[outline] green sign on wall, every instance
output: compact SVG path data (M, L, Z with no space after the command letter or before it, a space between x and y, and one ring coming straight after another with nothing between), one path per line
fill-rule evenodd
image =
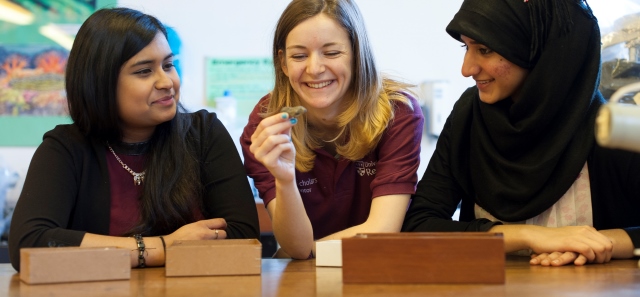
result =
M258 100L271 91L274 85L274 76L273 63L271 58L206 58L205 62L206 66L205 73L205 93L207 106L216 107L216 99L222 97L227 92L231 94L236 100L237 104L237 116L242 119L246 119Z

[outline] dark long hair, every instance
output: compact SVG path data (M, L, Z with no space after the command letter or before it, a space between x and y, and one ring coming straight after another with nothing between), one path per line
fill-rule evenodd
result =
M99 9L85 21L78 32L69 56L66 74L66 89L70 115L75 125L88 137L104 142L120 143L123 133L116 100L118 78L122 65L152 42L159 31L167 38L166 28L154 17L128 8ZM184 108L178 103L178 112L173 119L157 126L149 142L149 147L146 154L146 173L143 191L141 198L141 216L139 221L129 233L158 234L168 234L185 224L195 221L194 209L202 209L200 199L202 186L200 180L200 165L186 144L198 140L188 135L191 125L190 117L184 114Z

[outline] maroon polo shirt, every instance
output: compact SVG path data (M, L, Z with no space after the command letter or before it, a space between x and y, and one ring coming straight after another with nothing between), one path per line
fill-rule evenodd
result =
M342 158L338 159L321 149L316 150L316 157L313 170L303 173L296 170L296 182L307 214L313 227L315 240L365 222L368 216L373 198L386 195L399 194L413 194L416 188L422 130L424 119L420 108L415 98L409 97L414 110L402 103L396 102L394 119L384 133L377 147L361 160L353 161ZM275 198L275 180L268 170L250 153L251 137L262 118L259 116L260 106L265 106L271 96L267 95L260 100L250 115L248 123L244 130L240 140L244 156L244 162L248 175L252 178L265 205Z

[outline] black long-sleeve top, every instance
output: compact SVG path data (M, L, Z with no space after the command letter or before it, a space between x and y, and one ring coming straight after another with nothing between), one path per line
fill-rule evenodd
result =
M110 223L110 185L106 157L107 149L103 142L83 136L74 124L58 126L45 134L31 161L23 188L13 215L9 236L9 250L11 262L15 269L19 270L20 256L19 249L25 247L68 246L79 246L86 232L97 234L108 235ZM259 228L255 201L241 159L232 139L226 129L213 113L202 110L188 115L192 117L192 126L188 133L200 140L192 144L201 165L201 179L204 189L202 200L203 212L207 218L224 218L227 223L227 238L259 238Z
M497 223L484 219L476 219L474 213L476 190L471 187L465 186L453 176L452 163L469 162L462 156L453 156L451 144L451 118L449 118L438 140L435 151L422 178L418 184L416 192L413 196L403 224L402 231L436 232L441 231L453 232L468 231L487 231ZM587 159L590 180L593 220L594 228L599 230L620 228L625 230L630 236L635 248L640 248L640 154L625 151L604 148L594 144ZM460 203L460 214L459 221L452 220L452 216ZM466 175L465 180L472 177Z

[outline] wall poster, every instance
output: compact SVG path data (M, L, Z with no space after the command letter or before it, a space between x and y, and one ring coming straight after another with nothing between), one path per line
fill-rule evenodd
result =
M97 0L13 0L9 1L0 1L0 10L4 11L0 16L0 146L37 146L41 142L43 134L57 124L70 123L64 87L64 74L69 51L76 33L83 21L95 11L97 7L114 6L116 0L103 1Z

